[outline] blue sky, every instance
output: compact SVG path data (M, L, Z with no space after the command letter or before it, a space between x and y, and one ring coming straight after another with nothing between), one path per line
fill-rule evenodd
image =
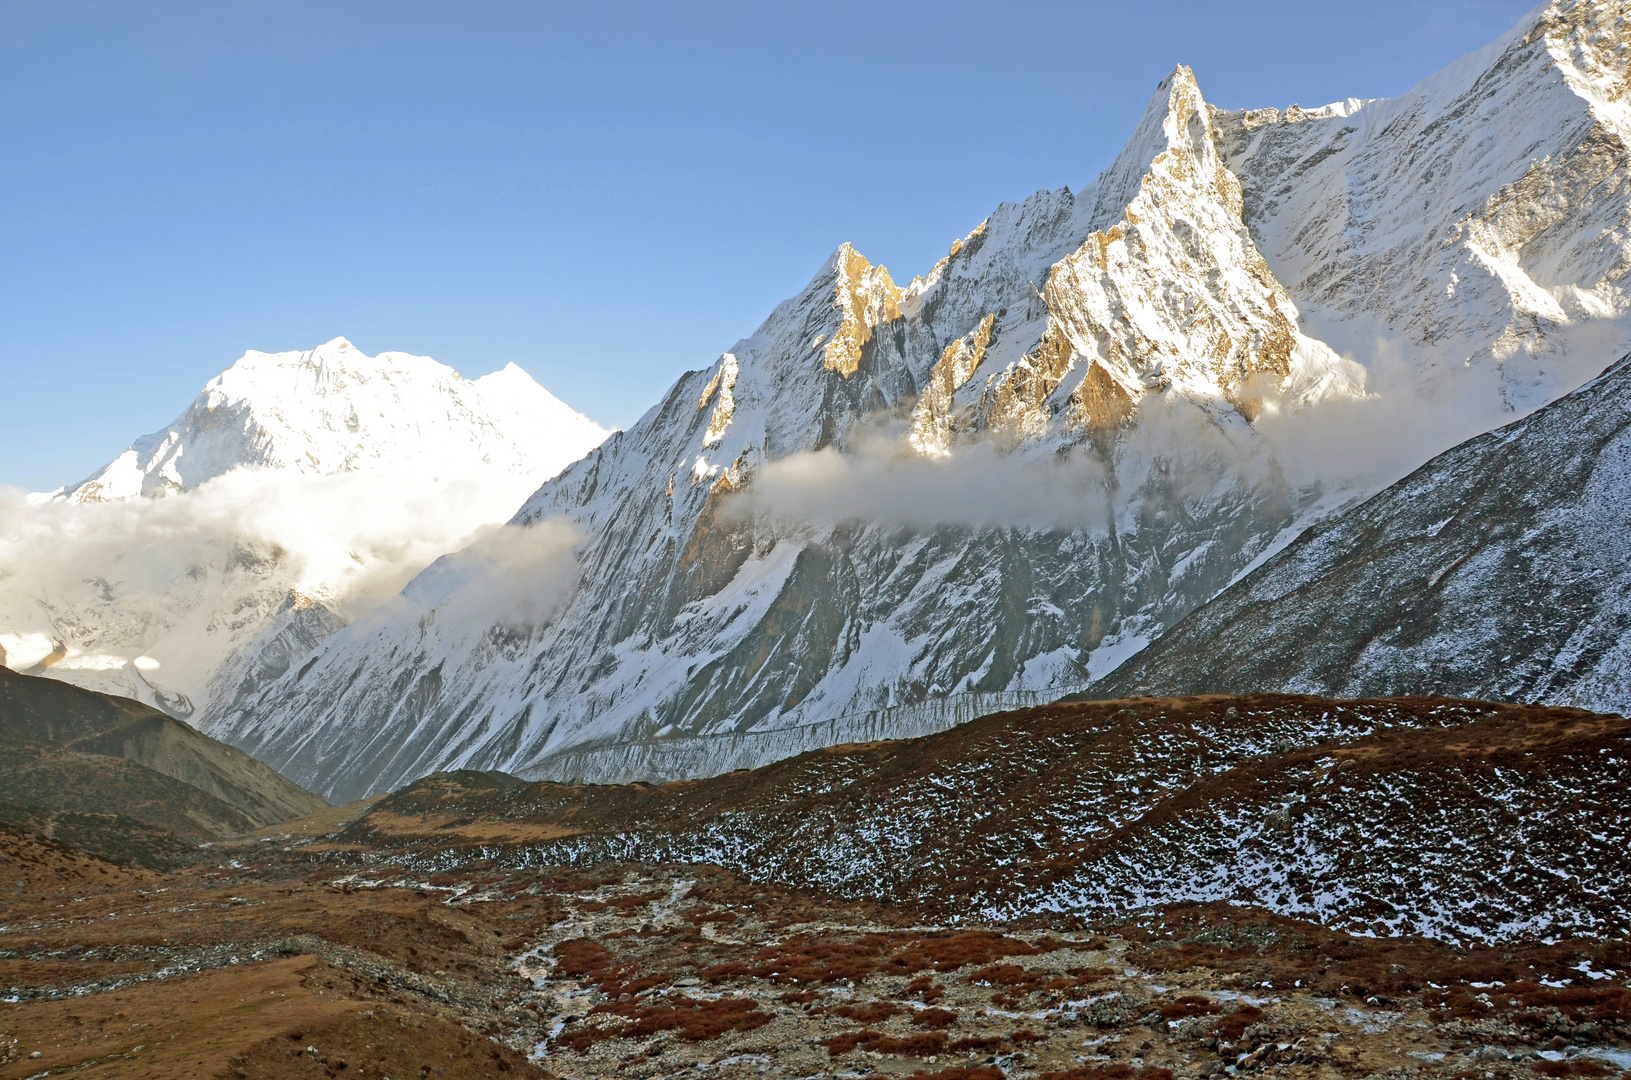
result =
M76 480L181 412L203 384L247 349L301 349L342 334L369 353L393 349L431 355L473 378L514 360L567 402L609 426L632 423L682 370L703 365L752 329L844 240L907 281L998 205L1045 187L1080 187L1115 156L1158 80L1177 62L1192 66L1207 100L1228 108L1392 95L1508 29L1532 4L1507 0L1349 3L619 4L340 2L79 3L74 0L2 0L0 21L0 483L38 490Z

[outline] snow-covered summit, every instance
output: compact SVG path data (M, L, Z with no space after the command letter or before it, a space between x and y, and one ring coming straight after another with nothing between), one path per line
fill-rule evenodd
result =
M103 502L188 491L237 467L252 466L313 477L379 467L417 467L439 476L461 475L483 467L548 475L601 443L607 432L551 395L515 364L473 381L429 358L393 351L370 358L341 336L306 352L249 352L207 384L187 410L165 429L137 440L121 456L88 479L57 494L73 502Z
M390 352L370 358L341 337L306 352L249 352L209 383L173 425L141 439L89 480L54 493L0 505L0 661L98 690L135 697L202 723L216 701L250 695L352 617L391 596L418 570L503 522L532 490L599 444L608 433L558 400L515 365L472 381L430 358Z
M1318 109L1270 108L1216 113L1222 159L1243 185L1245 220L1274 273L1309 317L1312 331L1343 354L1402 357L1408 378L1440 402L1448 424L1452 408L1472 417L1468 435L1532 410L1579 386L1631 345L1631 76L1631 5L1622 0L1559 0L1536 7L1507 34L1427 78L1398 98L1344 102Z

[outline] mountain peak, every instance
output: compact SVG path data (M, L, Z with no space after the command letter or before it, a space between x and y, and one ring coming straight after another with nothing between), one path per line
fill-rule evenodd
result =
M562 464L580 457L604 438L606 431L557 400L515 364L474 383L431 358L391 351L370 357L341 336L310 350L269 353L251 350L206 385L190 407L167 428L139 439L114 462L59 496L74 502L116 501L188 490L239 467L270 468L309 476L380 467L422 467L438 475L494 466L514 472L532 472L545 460Z
M884 267L873 265L848 242L840 246L830 263L836 280L834 306L842 311L842 323L822 350L823 365L847 379L858 370L864 348L876 324L901 317L899 305L902 294Z
M1595 374L1603 356L1631 348L1631 258L1607 237L1622 235L1626 213L1623 180L1631 139L1630 5L1623 0L1584 0L1541 5L1490 45L1462 57L1395 98L1344 102L1329 107L1221 111L1213 117L1224 164L1241 180L1245 220L1275 276L1301 304L1319 310L1322 340L1355 357L1409 355L1416 392L1443 400L1454 395L1466 435L1553 401Z

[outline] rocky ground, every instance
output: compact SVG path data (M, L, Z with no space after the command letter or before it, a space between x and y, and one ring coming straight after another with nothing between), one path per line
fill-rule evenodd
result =
M391 795L341 835L407 872L428 874L487 861L514 869L619 861L720 864L758 882L907 907L916 922L1003 921L1061 911L1092 919L1183 903L1250 905L1359 934L1418 934L1466 943L1527 938L1631 937L1631 720L1575 710L1426 697L1341 701L1299 694L1063 703L988 715L926 738L837 746L710 779L651 785L528 784L496 773L437 773Z
M1037 920L1003 925L915 925L900 909L768 886L710 866L606 863L581 869L520 870L471 861L455 872L405 878L339 831L343 812L322 821L207 849L205 861L167 873L114 866L14 830L0 832L5 902L0 929L0 1078L75 1075L166 1077L812 1076L1155 1080L1216 1075L1509 1078L1621 1075L1631 1069L1631 945L1594 939L1498 948L1459 948L1415 938L1363 938L1239 906L1178 906L1117 923Z

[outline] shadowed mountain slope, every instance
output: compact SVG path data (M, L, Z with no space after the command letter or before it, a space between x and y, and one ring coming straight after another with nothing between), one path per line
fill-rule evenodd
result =
M20 675L0 667L0 744L6 752L0 766L0 797L25 805L87 813L123 813L184 835L230 835L319 811L328 803L235 748L217 742L181 722L139 702L95 693L53 680Z
M1276 690L1354 696L1428 692L1631 712L1631 428L1631 359L1627 357L1575 392L1531 416L1449 450L1377 496L1318 525L1092 688L1091 697L1109 699L1135 694L1244 693Z

